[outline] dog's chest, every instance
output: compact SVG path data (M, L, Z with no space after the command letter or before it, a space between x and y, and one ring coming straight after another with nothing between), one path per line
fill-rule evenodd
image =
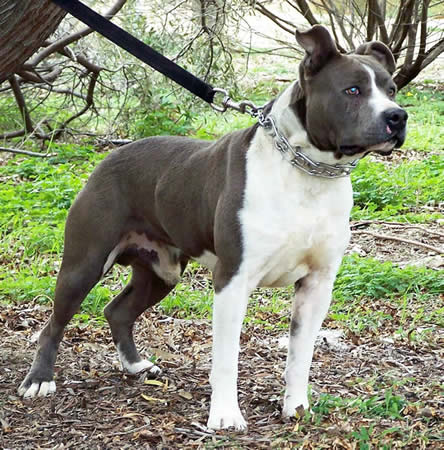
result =
M349 240L349 215L352 204L352 193L350 181L346 179L328 180L305 175L280 157L276 158L264 158L261 151L250 153L247 165L247 180L244 199L244 206L240 214L244 244L243 261L248 267L257 267L261 286L286 286L293 283L311 271L325 268L341 259Z

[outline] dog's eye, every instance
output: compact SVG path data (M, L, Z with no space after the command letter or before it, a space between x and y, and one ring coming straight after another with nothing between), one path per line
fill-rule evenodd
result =
M348 95L356 96L360 94L360 89L358 87L354 86L345 90L345 93Z
M396 93L396 89L392 87L392 88L389 89L388 94L390 97L394 97Z

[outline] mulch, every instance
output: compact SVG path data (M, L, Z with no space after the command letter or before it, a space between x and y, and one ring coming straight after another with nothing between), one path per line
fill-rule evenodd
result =
M279 345L282 331L268 331L257 325L247 325L242 332L239 378L240 407L248 418L249 426L247 433L223 431L213 433L205 427L209 408L210 390L208 381L211 347L211 326L207 320L192 321L162 316L158 310L147 313L138 321L136 333L138 344L145 354L155 354L164 373L154 381L144 379L144 375L130 376L120 372L108 327L98 324L72 325L68 328L59 353L56 368L57 393L51 397L24 400L15 392L31 363L34 349L33 337L51 313L46 305L4 306L0 314L1 370L0 377L0 447L6 449L49 448L53 449L196 448L287 448L294 445L303 448L359 448L351 435L353 431L372 424L380 431L387 430L387 438L403 441L405 437L389 430L398 427L438 434L443 405L439 390L439 382L443 367L438 341L424 348L406 341L395 341L386 335L362 337L344 336L340 330L325 330L318 339L310 379L315 403L322 392L343 397L380 395L375 384L373 393L368 380L374 378L382 387L387 380L408 378L415 381L398 386L396 393L413 402L421 400L422 408L409 406L403 413L404 421L383 418L369 419L351 410L349 415L334 410L323 416L315 415L311 421L284 422L281 418L281 405L284 386L281 376L285 366L286 350ZM404 448L425 448L423 441L413 438Z

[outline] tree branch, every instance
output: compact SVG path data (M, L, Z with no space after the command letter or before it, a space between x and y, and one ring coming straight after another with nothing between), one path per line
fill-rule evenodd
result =
M380 38L382 42L388 45L389 43L389 38L386 26L385 25L385 20L384 13L381 9L379 4L376 0L374 6L376 19L380 33Z
M365 234L379 239L390 240L407 243L415 246L425 248L439 254L444 254L444 249L426 244L416 241L394 236L383 235L371 232L372 231L363 231L359 230L357 231L352 231L352 234Z
M92 105L93 107L94 101L94 90L99 76L99 72L92 72L90 80L86 97L86 102L83 108L64 122L55 133L55 138L57 138L66 128L69 123L75 119L79 117L89 110Z
M291 34L294 34L294 28L290 29L287 25L295 26L290 22L286 21L286 20L281 18L270 11L261 4L257 3L254 8L267 17L271 20L282 29L287 32Z
M22 92L16 76L12 75L9 79L10 84L17 104L23 119L25 128L25 132L30 132L34 129L32 121L27 108L25 99Z
M21 154L34 157L41 157L43 158L52 156L57 155L53 153L49 153L43 154L25 150L0 147L0 151L3 152L7 152L15 154Z
M58 52L68 45L72 43L77 41L95 31L89 27L85 27L77 32L71 34L48 45L44 50L37 54L23 66L27 69L33 68L50 55ZM117 0L115 4L111 7L109 11L104 14L104 18L110 19L115 16L118 11L120 11L125 4L127 0Z
M319 22L315 17L306 1L307 0L296 0L296 2L299 7L301 13L312 26L319 23Z
M407 0L406 2L399 6L399 11L392 30L390 37L391 48L396 60L398 58L403 44L412 25L413 20L412 19L414 11L415 0Z

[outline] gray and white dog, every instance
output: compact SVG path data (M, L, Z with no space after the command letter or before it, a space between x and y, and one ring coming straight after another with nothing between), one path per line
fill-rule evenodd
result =
M282 416L291 417L299 405L308 408L307 386L315 339L330 304L333 283L350 236L349 214L353 204L348 165L371 151L387 153L402 145L406 131L407 113L394 102L396 87L391 77L395 67L393 55L383 43L371 42L361 45L354 54L344 55L339 53L328 31L317 24L307 32L296 32L296 39L306 52L299 69L299 80L291 84L263 113L274 124L269 128L256 124L249 128L231 133L214 142L178 137L150 137L114 150L95 170L71 207L66 224L64 254L57 281L53 314L40 334L37 352L31 369L18 390L25 397L43 396L55 392L54 367L57 352L65 327L93 286L117 263L132 266L132 279L122 292L106 306L105 312L123 368L131 373L147 370L156 374L160 369L137 353L132 334L133 324L139 315L165 297L179 280L189 259L200 261L212 270L215 291L213 321L213 348L210 380L212 392L208 426L214 429L233 427L239 430L247 428L237 399L237 371L240 333L249 295L256 286L295 286L287 363L285 371L286 388ZM333 171L333 178L307 174L292 156L295 151L304 154L305 165L318 168L316 172ZM283 136L289 145L282 146Z

